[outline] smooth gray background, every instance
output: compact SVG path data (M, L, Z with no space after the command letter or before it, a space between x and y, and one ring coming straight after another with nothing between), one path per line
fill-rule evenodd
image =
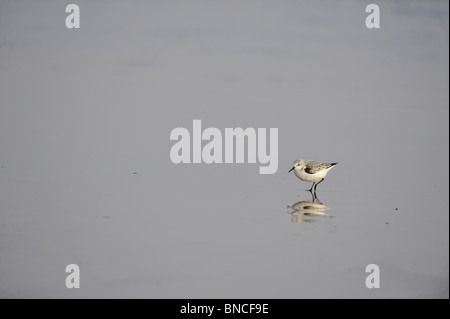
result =
M381 11L381 29L371 31L365 27L365 7L372 1L75 1L81 7L81 30L70 30L65 27L65 1L0 1L0 298L68 298L91 297L188 298L449 298L449 102L448 1L378 1ZM279 171L273 175L258 175L258 164L174 165L169 159L171 129L178 127L192 128L192 119L201 119L203 127L279 127ZM311 201L308 185L287 172L298 157L340 163L318 188L318 196L333 217L297 217L288 206L300 201ZM81 289L65 288L65 266L73 262L81 267ZM365 266L374 263L381 267L381 289L366 289Z

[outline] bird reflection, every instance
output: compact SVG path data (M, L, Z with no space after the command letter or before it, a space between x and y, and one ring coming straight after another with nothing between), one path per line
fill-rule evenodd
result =
M331 209L322 203L321 203L317 197L315 193L311 192L312 198L311 202L306 200L298 202L290 206L287 207L293 210L289 212L292 216L291 221L297 223L313 223L318 221L315 217L325 217L332 218L333 216L324 212Z

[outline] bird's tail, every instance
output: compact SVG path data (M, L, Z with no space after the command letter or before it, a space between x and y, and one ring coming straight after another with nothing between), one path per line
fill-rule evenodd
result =
M336 163L330 163L331 168L332 167L338 164L338 162L334 162Z

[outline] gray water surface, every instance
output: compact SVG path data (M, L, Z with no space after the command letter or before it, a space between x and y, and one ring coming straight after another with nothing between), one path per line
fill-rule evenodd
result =
M69 31L65 26L65 4L58 1L0 1L0 298L317 298L449 298L449 102L448 1L380 1L381 29L366 29L365 1L94 1L76 1L81 10L81 29ZM259 175L259 164L173 164L169 158L171 130L179 126L192 130L192 120L201 119L203 128L279 128L279 168L275 175ZM317 196L329 216L309 216L290 208L300 202L312 202L309 186L288 172L294 160L302 158L339 163L318 187ZM66 289L66 265L75 263L81 269L81 289ZM367 264L380 266L380 289L368 289L365 284Z

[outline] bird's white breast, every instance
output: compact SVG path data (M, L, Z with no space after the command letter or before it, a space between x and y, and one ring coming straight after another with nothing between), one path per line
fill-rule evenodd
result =
M303 168L302 170L295 170L294 172L297 177L303 181L310 182L317 182L319 181L327 175L328 170L323 170L318 172L314 174L310 174L305 172Z

